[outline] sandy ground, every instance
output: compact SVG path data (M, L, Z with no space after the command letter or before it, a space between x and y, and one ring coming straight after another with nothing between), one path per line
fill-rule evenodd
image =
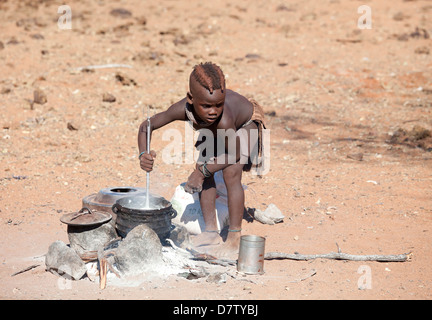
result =
M0 2L0 164L0 299L257 299L432 299L431 245L432 207L432 145L427 131L432 129L432 42L431 1L377 1L368 3L337 0L313 1L144 1L132 0L68 1L72 14L72 30L59 28L58 4L54 1L4 1ZM228 87L256 100L265 106L268 127L271 131L271 165L269 173L261 179L244 174L247 207L264 209L271 203L277 204L286 217L282 223L271 225L244 221L243 233L266 236L266 251L311 254L335 252L338 247L344 252L354 254L398 254L412 252L412 261L395 263L340 261L319 259L311 261L274 260L265 261L265 275L233 279L218 284L176 277L143 283L132 287L109 286L102 291L96 283L85 279L65 285L57 276L45 271L43 256L51 243L57 240L67 241L66 226L59 221L61 214L80 210L82 198L103 188L115 186L145 186L145 175L138 166L136 136L148 104L157 113L185 96L189 74L194 64L209 60L219 64L225 72ZM187 180L192 164L168 164L159 160L151 177L152 191L170 199L177 185ZM371 6L372 29L360 29L358 7L363 4ZM113 64L129 64L133 68L107 68L80 72L79 66ZM153 135L153 148L161 151L168 145L161 130ZM47 101L35 99L33 92L38 89L45 94ZM166 127L184 132L184 123L174 123ZM10 275L33 264L41 265L16 276ZM116 97L114 102L102 101L106 92ZM118 80L118 71L127 76L128 82ZM116 15L111 10L119 8L130 10ZM370 286L361 290L359 283L365 279ZM405 130L405 136L392 136L398 131Z

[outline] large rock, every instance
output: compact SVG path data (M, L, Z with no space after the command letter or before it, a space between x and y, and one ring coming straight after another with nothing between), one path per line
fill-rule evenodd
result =
M147 271L156 270L163 262L162 245L158 236L151 228L144 224L142 224L131 230L119 245L115 252L114 261L116 266L120 271L129 275L139 274Z
M86 273L86 267L84 263L77 253L71 248L61 241L56 241L51 244L49 248L45 258L46 270L51 272L65 277L69 279L78 280L82 278Z
M85 252L92 251L97 251L103 246L113 239L117 238L117 234L114 226L110 223L103 223L105 224L94 226L73 226L69 225L67 229L68 235L69 240L71 248L75 250L79 255L83 255Z

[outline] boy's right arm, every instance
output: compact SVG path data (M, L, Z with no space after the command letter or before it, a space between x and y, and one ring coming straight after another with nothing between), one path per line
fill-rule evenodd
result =
M186 120L185 107L186 101L186 97L171 106L165 111L155 114L150 120L150 139L151 137L151 132L164 126L175 120ZM138 142L139 154L142 154L140 158L140 164L142 169L146 171L151 171L153 164L153 159L156 155L154 151L149 152L147 149L147 119L142 122L139 128L138 135ZM143 154L141 153L146 152Z

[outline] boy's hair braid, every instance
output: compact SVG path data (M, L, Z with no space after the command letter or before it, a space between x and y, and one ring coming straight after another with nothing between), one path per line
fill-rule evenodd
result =
M212 94L214 89L219 89L223 92L225 88L225 78L223 73L220 67L215 64L211 62L204 62L206 63L201 63L197 65L193 68L192 75L196 81L197 81Z

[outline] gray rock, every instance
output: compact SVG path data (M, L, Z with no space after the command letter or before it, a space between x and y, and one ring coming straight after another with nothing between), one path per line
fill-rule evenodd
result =
M266 208L265 212L258 209L255 210L254 214L254 218L258 221L264 224L267 224L272 225L283 221L284 217L285 217L277 206L272 203Z
M142 224L131 230L119 245L115 252L114 260L116 268L122 272L131 275L138 274L156 269L163 263L162 254L162 245L156 232L146 225Z
M103 223L105 224L94 226L74 226L68 225L67 231L70 244L71 248L75 250L79 255L89 251L98 251L98 249L108 243L108 242L117 238L117 234L114 226L110 223Z
M226 273L220 272L216 272L218 273L211 274L207 277L206 282L214 283L218 284L222 283L226 283L228 277Z
M69 279L78 280L82 278L86 273L86 266L77 253L63 242L61 241L56 241L51 244L49 248L45 258L46 270L59 275L63 276Z

